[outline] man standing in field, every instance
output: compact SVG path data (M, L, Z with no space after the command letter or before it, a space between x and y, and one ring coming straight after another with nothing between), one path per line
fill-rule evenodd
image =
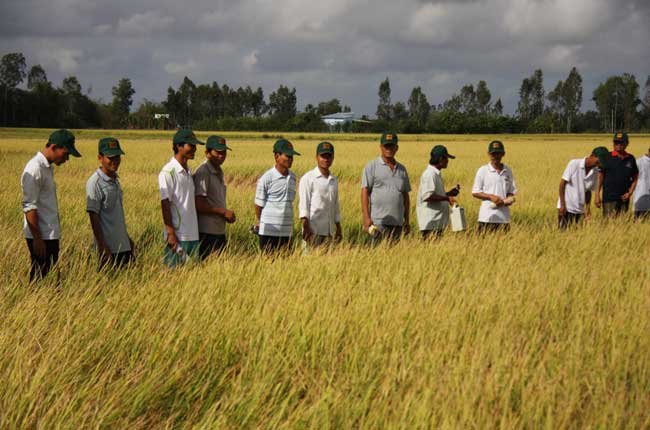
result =
M266 252L284 249L289 250L293 226L293 203L296 193L296 176L290 169L292 165L294 155L301 155L294 150L292 143L285 139L280 139L275 142L273 149L275 165L261 176L257 182L255 199L256 229L259 236L259 242L261 250Z
M598 167L605 164L609 152L606 148L601 146L593 149L592 153L588 157L571 160L568 164L562 176L559 188L559 196L557 205L558 209L558 225L560 229L565 229L570 225L579 223L583 217L588 218L590 215L590 209L591 193L597 190Z
M86 185L86 204L99 258L100 268L108 264L114 267L123 267L133 259L133 243L127 232L123 207L122 191L117 172L121 162L121 157L124 153L121 148L118 140L112 137L100 139L98 146L98 159L100 166L89 178Z
M66 162L70 155L77 157L81 156L74 146L75 138L71 131L60 129L51 134L45 147L34 156L26 165L21 177L22 199L22 205L24 216L24 233L31 258L30 282L45 277L52 267L58 261L59 251L60 227L56 188L53 173L53 164L58 166Z
M605 166L602 166L599 176L598 187L595 203L597 207L602 207L604 217L613 217L628 211L629 207L629 202L633 195L636 185L638 177L638 170L636 161L633 155L626 152L629 141L627 133L618 132L614 136L613 142L614 150L608 158Z
M648 153L637 159L637 167L639 172L637 184L633 196L634 204L635 218L646 218L650 217L650 147L647 152Z
M232 150L226 144L226 140L219 136L210 136L206 142L206 161L199 166L194 175L195 195L195 201L198 214L198 224L200 244L200 256L202 260L208 257L210 253L222 251L226 244L226 223L234 223L236 219L234 212L226 207L226 188L222 166L226 159L228 150Z
M383 238L395 240L410 232L409 220L410 206L409 192L412 190L406 168L394 158L398 150L398 136L392 132L387 132L382 134L380 141L380 156L368 163L365 167L362 175L361 198L364 230L372 234L374 244Z
M302 177L299 184L299 216L302 222L303 238L307 243L317 246L332 239L338 241L342 240L341 219L338 192L338 180L330 171L334 158L334 146L329 142L320 142L316 149L316 156L317 166Z
M204 143L198 140L192 131L188 129L181 129L173 136L173 147L174 155L171 159L162 169L158 178L164 227L164 236L167 243L164 260L165 264L171 268L183 263L190 257L194 257L198 251L199 245L198 223L195 202L195 193L194 182L187 161L194 158L197 145L204 145Z
M459 186L455 187L448 191L445 191L442 175L442 169L446 169L449 163L449 159L455 159L455 156L449 154L446 147L442 145L437 145L431 150L429 164L423 173L421 177L416 206L416 211L419 227L423 238L436 237L440 237L449 224L449 207L455 204L455 198L459 193Z
M509 230L510 216L509 206L514 202L514 197L517 192L512 170L501 161L505 155L505 147L501 141L495 140L488 145L488 154L491 162L479 168L476 174L472 192L473 196L482 201L478 218L478 224L479 232L494 231L500 230L505 231Z

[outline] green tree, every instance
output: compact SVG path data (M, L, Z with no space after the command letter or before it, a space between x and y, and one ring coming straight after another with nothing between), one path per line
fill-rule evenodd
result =
M388 77L383 81L381 82L379 88L378 92L379 100L376 113L377 119L386 123L390 123L392 116L391 92L390 83Z
M296 89L294 88L290 90L285 85L280 85L280 87L274 92L269 95L269 110L271 115L278 121L286 121L295 116L297 111L296 104L297 104Z
M523 80L519 91L520 99L518 105L517 111L521 121L525 124L528 124L544 113L545 105L545 93L543 83L543 71L540 69L534 71L533 75Z
M111 105L111 110L116 118L122 126L126 126L135 91L132 86L131 80L127 78L121 78L117 85L112 88L113 99Z
M481 113L488 113L491 108L491 93L485 81L481 80L477 85L476 90L476 100L478 111Z
M412 89L408 102L409 117L415 124L420 131L424 130L431 108L426 96L419 86Z
M502 115L503 113L503 105L501 99L502 98L498 98L494 105L492 109L492 112L497 115Z
M34 90L37 86L45 84L49 84L45 70L43 69L41 65L35 65L31 67L31 68L28 74L28 82L27 86L29 90Z
M8 124L7 111L10 96L18 85L23 82L26 75L26 61L24 55L21 53L10 53L4 55L0 61L0 85L2 88L4 95L4 122L5 126ZM13 102L12 104L12 110L14 119L15 121L15 107Z
M634 75L625 73L621 76L611 76L604 82L599 84L594 91L592 99L595 103L601 119L601 125L603 129L617 130L621 129L632 130L636 119L638 106L642 103L639 99L639 86Z
M322 116L342 112L343 108L342 110L340 99L334 98L333 99L319 103L316 110L317 114L320 116Z

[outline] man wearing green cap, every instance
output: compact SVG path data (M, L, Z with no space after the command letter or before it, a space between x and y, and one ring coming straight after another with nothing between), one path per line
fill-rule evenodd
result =
M442 145L437 145L431 150L429 164L423 173L421 178L416 207L416 211L419 227L423 238L427 238L432 236L437 237L441 235L449 223L449 207L455 203L455 198L459 193L459 185L446 192L442 177L441 170L447 168L449 163L449 159L455 159L455 156L449 154L446 147Z
M514 197L517 192L512 170L501 161L505 154L505 147L501 141L496 140L489 143L488 148L488 154L491 162L479 168L476 174L472 190L472 195L482 201L478 217L479 227L479 232L501 230L505 231L509 230L510 216L509 206L514 202Z
M188 129L181 129L173 136L173 147L174 155L171 159L162 169L158 178L164 226L164 236L167 243L164 260L165 264L171 268L183 263L198 253L199 245L198 223L195 202L195 191L194 182L187 161L194 158L197 145L204 145L204 143L198 140L192 131Z
M598 188L595 205L603 208L603 217L613 217L628 211L629 207L629 203L634 193L638 178L638 168L634 156L626 151L629 141L627 133L619 132L614 135L613 142L614 149L608 158L605 166L603 166L599 175Z
M22 199L22 207L24 215L24 232L31 259L30 282L45 277L53 265L58 261L60 233L60 227L56 188L53 173L53 165L59 166L67 161L70 155L77 157L82 156L75 148L75 137L69 130L61 129L51 134L45 147L34 156L26 165L21 177Z
M650 148L648 148L648 152L636 160L639 173L636 187L633 195L635 218L643 218L647 219L650 218Z
M127 265L133 258L133 243L127 232L123 207L122 190L117 172L121 162L121 157L124 153L121 148L118 140L112 137L100 139L98 146L98 159L100 166L89 178L86 185L87 209L95 240L95 244L99 255L100 269L106 265L117 268Z
M293 203L296 193L296 176L290 169L294 155L301 155L294 150L292 143L285 139L280 139L275 142L273 150L276 165L264 173L257 182L255 200L256 223L255 228L259 236L259 243L262 251L271 251L289 248L293 227Z
M338 194L338 180L330 171L334 158L334 146L329 142L320 142L316 149L316 167L303 175L299 184L299 216L302 222L303 238L307 243L317 246L332 239L340 241L342 237L340 208Z
M557 205L558 209L558 225L560 229L565 229L570 225L579 223L583 217L588 218L590 215L590 209L591 193L597 191L597 181L599 170L599 166L605 163L609 152L606 147L598 147L593 149L592 153L587 158L574 159L569 162L562 176L559 189L559 196Z
M198 215L198 223L200 246L200 256L202 260L208 257L211 253L221 251L226 245L226 223L235 223L235 212L226 207L226 188L223 171L221 167L227 157L227 151L232 149L226 145L225 138L214 135L208 138L206 142L206 160L197 169L193 177L195 188L195 202Z
M399 148L397 134L393 132L384 132L380 140L380 156L366 164L362 176L362 182L361 199L363 216L364 230L372 234L372 239L375 244L383 238L398 240L402 234L408 234L410 230L410 204L409 193L411 189L409 178L406 168L394 158Z

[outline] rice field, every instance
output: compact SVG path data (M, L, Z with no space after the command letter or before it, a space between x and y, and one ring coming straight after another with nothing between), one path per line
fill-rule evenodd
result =
M291 168L298 177L314 167L316 143L329 139L337 148L332 172L339 177L344 242L334 248L303 253L298 245L292 253L275 257L261 256L249 228L254 222L255 179L273 165L272 145L279 133L223 133L232 149L223 167L227 179L229 204L238 218L228 231L229 246L225 254L172 271L162 265L163 238L157 174L172 155L170 131L77 130L77 147L83 156L55 169L62 230L60 263L52 275L35 287L27 284L29 258L22 232L20 176L25 164L45 143L51 130L0 129L0 165L4 187L0 188L0 268L4 280L0 290L0 429L102 428L155 429L470 428L650 428L650 222L634 222L631 216L606 223L595 208L589 224L562 233L556 229L556 202L560 177L569 159L587 156L594 146L611 146L610 135L400 135L399 161L407 167L412 185L411 226L417 234L414 200L432 145L443 143L456 158L442 174L448 187L461 184L460 203L465 209L470 229L461 233L449 232L438 242L424 242L415 233L396 244L370 247L361 228L360 177L364 164L379 154L378 135L284 134L301 154ZM128 229L137 246L137 264L121 273L98 272L89 220L85 210L85 182L96 168L97 139L111 135L119 139L125 152L120 169ZM475 235L479 202L470 195L476 169L487 162L487 143L497 137L506 144L505 163L512 167L518 191L509 234ZM628 151L639 157L650 145L650 135L632 135ZM190 167L196 168L203 158L200 148Z

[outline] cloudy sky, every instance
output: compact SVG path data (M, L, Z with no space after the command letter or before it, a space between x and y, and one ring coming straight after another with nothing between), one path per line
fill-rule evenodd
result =
M389 76L394 100L406 100L412 87L421 86L432 104L440 103L466 84L485 79L494 96L503 98L508 113L515 109L520 82L536 68L543 68L547 92L576 65L584 77L585 101L589 100L595 85L611 74L634 73L642 87L650 71L650 0L399 0L321 0L0 0L0 53L24 52L28 65L41 64L57 86L65 76L77 75L84 89L92 88L91 97L109 100L111 87L122 77L132 78L138 102L144 97L159 101L165 98L168 85L177 87L186 74L197 84L216 80L220 84L262 86L267 96L281 84L296 87L300 107L336 96L356 112L374 115L379 81Z

